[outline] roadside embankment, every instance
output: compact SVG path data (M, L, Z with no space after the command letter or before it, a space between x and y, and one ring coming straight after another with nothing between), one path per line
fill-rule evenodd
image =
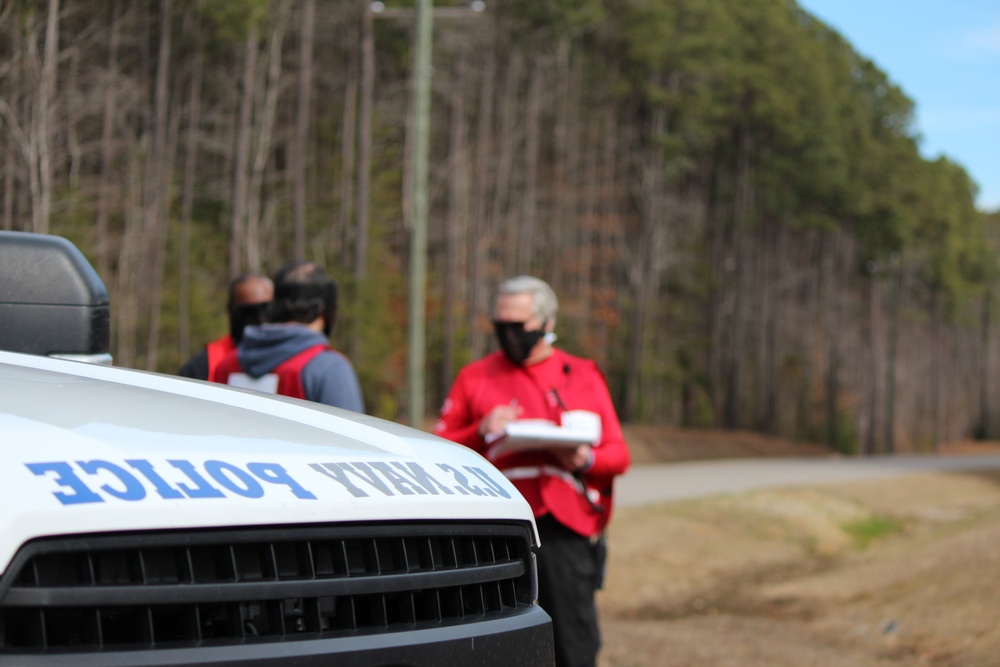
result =
M752 489L702 498L637 506L620 506L610 528L607 588L598 595L605 641L600 663L602 667L675 666L755 667L893 665L978 666L995 665L1000 654L1000 578L1000 472L914 472L858 481Z

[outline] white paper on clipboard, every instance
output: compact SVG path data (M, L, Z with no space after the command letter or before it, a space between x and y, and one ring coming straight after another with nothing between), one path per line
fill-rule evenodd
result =
M583 410L572 410L562 414L563 425L558 425L551 421L542 419L523 419L510 422L505 429L505 434L489 452L494 456L504 451L560 447L574 448L584 444L594 445L600 440L602 431L601 419L597 413Z

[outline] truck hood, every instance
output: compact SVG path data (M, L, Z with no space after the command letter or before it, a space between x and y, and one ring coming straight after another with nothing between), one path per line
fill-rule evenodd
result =
M208 527L374 521L443 520L532 520L532 510L506 478L474 451L417 430L367 416L294 399L281 398L157 374L19 354L0 352L0 572L4 571L17 549L27 541L42 536Z

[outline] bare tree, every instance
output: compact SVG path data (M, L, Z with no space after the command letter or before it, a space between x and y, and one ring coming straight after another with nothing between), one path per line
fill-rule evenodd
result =
M899 332L900 304L900 292L903 275L900 256L894 252L890 260L890 271L889 302L887 306L889 320L887 334L885 373L884 420L884 452L889 453L895 452L896 387L896 368Z
M178 344L181 357L185 359L189 355L191 347L190 334L190 310L189 299L191 283L191 267L190 256L192 219L197 169L199 133L202 107L202 76L204 60L199 27L189 13L185 18L188 32L196 36L196 50L191 65L190 87L188 97L188 124L186 129L184 170L181 203L181 230L178 255L179 293L179 321Z
M602 308L602 313L594 319L593 334L594 348L600 358L610 348L610 326L607 315L616 290L613 284L611 261L607 257L609 248L613 247L615 231L612 227L613 222L616 227L620 217L618 208L619 194L619 179L618 160L620 151L618 117L615 105L609 105L602 116L605 129L604 138L601 148L602 157L601 180L603 184L601 206L601 222L598 226L595 242L601 254L601 258L596 269L595 284L599 286L598 300Z
M101 141L101 160L96 217L95 239L99 275L110 276L111 242L109 236L108 222L111 206L113 163L115 152L114 135L117 104L118 63L121 40L121 23L120 0L114 0L110 7L109 33L107 52L107 71L105 84Z
M55 116L56 94L58 73L60 0L48 0L44 57L39 85L39 100L37 118L37 132L36 137L39 175L38 180L38 208L33 217L33 230L39 233L48 233L52 205L54 169L51 154L53 127Z
M358 81L353 69L349 68L348 77L345 86L341 127L341 140L340 207L339 226L341 242L340 258L343 263L349 261L352 236L357 234L357 225L352 223L352 213L356 207L356 198L362 196L355 189L356 149L358 129L357 115L358 103ZM357 249L355 245L354 267L357 272Z
M931 410L933 451L938 454L944 441L943 410L943 389L942 372L944 337L944 296L941 289L935 286L931 292L930 369L928 387Z
M578 324L581 331L591 331L593 324L591 320L592 288L595 240L598 223L597 201L598 197L598 163L600 152L599 130L600 118L596 114L589 122L586 136L585 155L583 209L578 226L580 238L577 242L579 249L579 264L577 276L576 292L579 296L580 306Z
M488 229L487 206L490 194L489 180L492 154L494 148L492 126L497 68L497 55L492 44L484 47L485 62L482 66L478 110L478 121L475 140L476 154L474 170L475 182L473 200L475 204L472 223L479 230ZM489 277L489 252L492 241L486 233L470 234L472 267L469 316L470 346L473 356L481 356L485 352L488 340L480 325L481 319L489 307L491 291L486 284Z
M13 5L9 3L0 7L0 26L9 37L10 61L3 67L8 83L7 93L0 97L0 127L7 130L0 135L2 142L1 148L4 152L4 201L0 228L7 230L15 230L15 220L16 200L24 200L17 185L19 180L19 157L26 160L30 150L30 142L21 126L16 110L20 107L19 99L22 95L23 85L22 81L24 65L23 61L25 49L21 30L13 30L8 27L15 19Z
M508 223L513 175L518 137L517 126L518 97L517 93L524 61L523 55L518 51L510 53L510 61L505 69L504 89L497 104L499 125L496 141L494 180L495 184L491 210L488 219L486 236L492 239L496 246L497 255L502 262L503 272L508 273L517 264L516 253L519 249L519 239L511 233L512 226Z
M991 333L992 329L991 313L994 300L993 287L988 287L983 296L980 308L980 355L982 362L978 368L980 379L978 431L981 437L988 438L992 436L992 429L993 421L990 417L990 399L992 386L989 380L992 357Z
M251 157L253 108L255 90L258 41L258 27L252 23L248 30L244 46L244 55L235 158L233 167L234 171L230 230L229 270L230 276L235 276L242 270L244 258L245 228L249 194L249 166Z
M371 197L372 127L372 117L374 109L375 59L373 19L370 2L364 1L362 13L361 66L361 84L360 109L358 123L358 144L356 228L354 274L358 286L362 285L367 276L369 221L369 205Z
M0 148L3 152L4 167L3 172L4 189L3 194L3 207L0 213L0 230L14 230L14 216L17 175L17 147L15 139L10 132L0 136ZM7 25L14 19L13 5L0 6L0 30L10 35L10 47L12 65L16 62L16 58L22 51L20 40L22 31L9 29ZM0 127L18 123L8 102L0 99ZM19 89L19 76L20 68L15 65L7 68L6 75L9 80L9 96L13 90Z
M153 143L147 164L144 244L149 263L146 285L149 291L149 328L146 361L146 370L156 370L159 350L160 315L163 288L167 235L167 213L173 142L169 142L170 127L169 110L170 106L169 93L170 60L171 48L172 0L161 0L160 36L155 85Z
M310 119L313 78L312 70L315 14L316 0L305 0L302 13L299 66L298 106L295 133L295 147L293 154L291 167L294 197L294 212L295 248L297 256L304 256L306 220L306 173L307 143L310 131Z
M449 186L448 215L446 220L445 259L443 282L443 333L441 379L441 387L448 387L453 380L453 364L456 353L458 302L464 294L460 286L462 281L460 276L465 275L466 257L464 252L468 219L468 165L467 135L468 129L466 102L468 72L467 53L463 51L459 54L456 80L451 89L450 103L451 115L449 165Z
M752 182L753 163L752 158L752 139L749 127L744 123L738 138L736 177L733 208L733 243L732 252L733 269L732 306L729 325L731 333L729 344L724 344L723 376L722 380L725 393L723 401L723 425L727 428L737 428L740 424L740 401L743 376L743 360L745 356L745 308L748 301L748 272L746 252L748 230L754 197Z
M531 67L529 75L530 79L525 122L526 136L524 154L524 186L521 214L515 227L516 236L523 247L517 258L515 266L518 274L530 273L535 253L535 245L537 234L537 211L539 168L542 124L542 88L544 84L545 67Z
M252 116L254 118L252 135L255 139L252 146L251 171L247 195L245 247L247 266L253 270L260 270L262 263L261 249L263 242L260 232L262 212L266 207L264 188L264 178L270 157L275 127L277 105L282 90L283 44L289 18L291 0L279 0L270 21L271 29L268 39L267 61L268 65L263 83L256 84L256 89L263 92L260 107Z
M544 263L551 268L548 278L557 291L561 291L563 268L559 251L565 249L565 231L570 223L568 219L573 213L571 198L569 194L571 181L573 177L572 151L571 144L575 143L573 120L576 116L576 108L571 68L572 54L568 37L564 36L559 39L556 49L555 70L556 105L558 109L553 128L553 138L555 191L551 220L549 228L550 251Z
M630 312L629 346L627 351L625 395L622 410L624 420L639 418L642 407L639 402L644 376L643 368L646 351L647 326L659 293L662 276L669 262L670 227L672 222L671 208L677 208L677 201L669 192L665 178L663 158L655 141L644 141L637 166L636 197L640 204L637 233L631 236L632 246L623 243L621 250L628 272L630 290L634 296ZM666 113L662 110L653 113L647 137L661 137L666 130Z

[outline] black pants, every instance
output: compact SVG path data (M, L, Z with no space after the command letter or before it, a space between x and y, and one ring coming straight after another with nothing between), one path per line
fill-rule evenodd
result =
M595 599L600 564L596 562L595 548L590 539L568 529L547 514L536 521L542 542L538 557L539 593L539 604L553 619L556 667L594 667L601 641Z

